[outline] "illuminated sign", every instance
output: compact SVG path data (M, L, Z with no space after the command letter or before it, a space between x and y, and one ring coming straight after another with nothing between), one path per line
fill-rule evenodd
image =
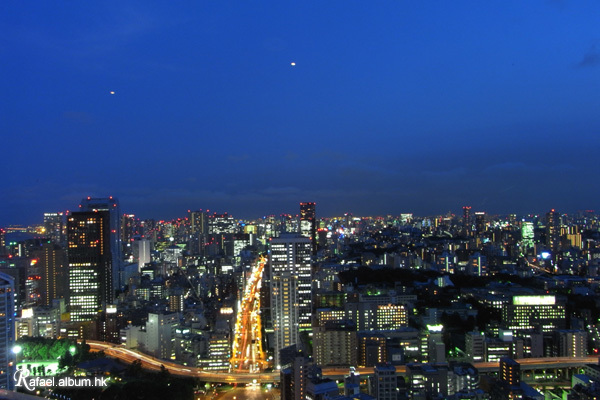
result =
M443 328L443 326L442 324L434 325L429 325L428 323L427 327L430 333L431 332L442 332Z
M525 296L513 296L513 305L552 305L556 304L555 296L551 295L527 295Z

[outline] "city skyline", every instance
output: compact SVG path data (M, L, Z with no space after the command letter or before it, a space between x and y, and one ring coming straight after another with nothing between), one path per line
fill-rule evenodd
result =
M148 218L173 218L188 209L206 208L243 217L290 212L298 201L316 201L319 215L380 215L407 212L425 216L458 211L465 203L490 213L543 213L552 208L565 212L599 208L600 187L595 184L596 150L599 144L600 62L596 17L600 4L591 0L579 2L558 1L425 4L366 4L345 2L288 4L142 4L130 2L58 6L44 2L2 4L0 26L8 36L2 46L4 81L0 108L6 171L0 198L0 226L34 223L44 212L71 209L84 197L118 196L124 209Z
M191 212L195 213L200 212L204 213L208 216L215 215L228 215L236 221L254 221L269 217L295 216L301 222L302 214L298 204L304 204L301 202L297 202L278 213L273 212L253 215L247 212L238 214L222 208L212 209L192 208L177 210L167 217L164 213L158 215L146 216L126 207L120 216L129 216L138 220L173 221L180 219L189 219ZM318 204L316 206L316 220L338 218L348 215L358 218L372 218L376 217L410 215L417 218L431 218L445 216L451 216L458 221L464 220L463 209L464 205L456 209L448 209L437 213L421 214L405 210L380 214L373 213L357 214L350 210L336 214L326 214L322 213ZM594 209L562 210L553 208L545 210L540 210L518 213L509 211L493 213L486 209L479 209L472 206L467 206L475 211L474 214L481 214L494 218L512 215L527 219L535 217L545 219L548 213L554 213L558 215L572 216L582 213L596 213ZM40 215L28 214L26 221L22 221L12 224L0 222L0 227L36 226L45 224L45 214L50 215L58 214L66 216L82 210L78 205L61 210L47 210ZM76 202L77 204L90 198L97 199L102 197L88 197ZM109 196L115 199L120 202L118 196ZM472 219L475 225L475 215L471 215Z

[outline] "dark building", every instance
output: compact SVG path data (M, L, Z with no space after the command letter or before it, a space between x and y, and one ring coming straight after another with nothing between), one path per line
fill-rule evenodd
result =
M304 236L309 237L311 241L313 255L316 254L316 245L317 241L316 234L316 203L312 202L300 202L300 233Z
M486 221L486 216L485 212L476 212L475 215L475 226L477 235L481 234L487 230Z
M508 385L518 387L520 384L521 379L520 374L520 364L514 360L508 357L500 358L500 364L499 362L500 370L500 379Z
M553 209L546 214L546 244L551 251L556 252L558 249L560 242L560 226L561 228L560 215Z
M40 305L51 306L53 299L68 298L68 275L66 255L64 250L58 245L53 243L44 243L39 248L32 252L32 256L37 260L37 264L41 277L41 285L43 290L40 291L41 297Z
M464 233L468 235L470 234L472 229L471 226L471 206L463 206L463 216L462 220L463 228Z
M115 198L111 196L107 198L94 198L88 197L82 200L79 207L81 212L108 212L107 228L109 235L109 248L111 260L112 274L112 292L124 286L124 282L121 282L121 274L123 266L123 261L121 235L121 218L119 201Z

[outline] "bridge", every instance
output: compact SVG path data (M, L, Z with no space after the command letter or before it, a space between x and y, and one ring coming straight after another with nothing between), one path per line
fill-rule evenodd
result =
M107 356L113 357L127 363L131 363L137 360L141 361L143 368L159 371L162 365L174 375L198 378L203 381L208 382L237 383L251 383L255 382L270 383L279 381L279 372L249 372L243 371L221 372L205 371L200 368L184 366L170 361L158 359L135 350L128 349L122 346L111 343L88 340L87 343L93 351L104 351ZM516 359L521 365L521 371L550 369L573 368L581 367L587 364L598 364L598 356L575 358L562 357L554 358L536 358ZM349 368L331 367L323 367L323 375L333 379L341 379L349 373ZM473 364L480 373L487 373L499 371L499 363L482 362ZM363 376L373 375L373 367L355 369ZM397 374L402 376L406 374L406 366L396 366Z

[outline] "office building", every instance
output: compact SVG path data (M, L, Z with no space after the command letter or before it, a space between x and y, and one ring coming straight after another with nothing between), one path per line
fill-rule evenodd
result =
M279 351L283 348L300 343L300 332L310 330L312 319L312 294L311 243L309 238L294 233L283 233L280 237L270 239L270 245L269 264L271 292L271 316L273 325L275 341L275 365L278 366Z
M50 306L55 299L63 299L68 298L68 282L67 261L65 251L59 245L52 243L44 243L37 249L32 252L32 256L37 261L36 266L40 273L41 282L40 301L40 305Z
M534 229L534 223L527 221L523 221L521 225L521 239L522 251L525 255L530 253L528 252L534 248L534 240L535 236Z
M112 277L112 289L113 293L118 289L122 288L125 284L121 278L121 272L123 265L123 258L121 236L121 221L120 206L118 200L111 196L107 198L95 198L87 197L81 201L80 208L80 212L108 212L108 218L109 246L108 248L111 259Z
M69 216L67 226L69 279L69 290L71 321L89 321L95 319L98 313L108 304L112 303L114 298L112 261L110 227L110 216L108 211L98 211L96 212L74 212Z
M15 354L13 351L15 336L15 326L14 291L15 289L13 277L3 273L0 273L0 369L0 389L12 390L14 387L14 382L13 377L15 369Z
M512 303L503 305L502 315L503 323L515 334L525 331L537 329L543 332L551 332L556 330L565 328L565 309L564 305L558 303L554 295L523 295L512 297Z
M45 236L52 240L55 244L63 244L65 236L65 214L61 212L57 212L53 213L44 213L44 230Z

